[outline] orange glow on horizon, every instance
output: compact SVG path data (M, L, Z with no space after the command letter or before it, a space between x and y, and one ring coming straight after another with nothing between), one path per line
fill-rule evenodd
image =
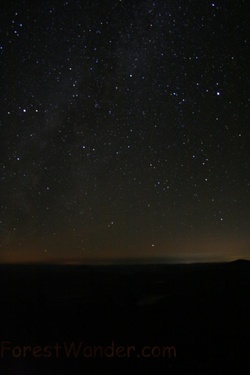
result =
M248 241L241 241L237 238L225 239L203 237L195 240L166 242L166 244L160 243L150 244L146 246L142 244L131 246L127 248L119 246L119 245L107 248L101 248L95 251L84 251L78 248L69 247L49 246L45 249L37 248L34 243L30 244L24 248L20 246L6 249L2 249L0 256L0 263L49 263L53 264L58 263L65 264L106 263L125 262L127 261L131 263L136 262L142 263L156 261L170 263L225 262L241 259L250 260Z

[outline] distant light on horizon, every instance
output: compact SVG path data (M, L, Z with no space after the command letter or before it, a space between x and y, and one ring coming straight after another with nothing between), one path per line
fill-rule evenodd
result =
M188 247L181 243L177 244L173 243L164 248L164 246L158 248L158 252L155 251L155 247L148 247L147 251L142 247L133 252L119 249L119 251L115 248L103 251L101 248L99 253L88 252L84 252L80 255L73 255L77 252L65 248L63 252L54 248L52 250L44 249L43 253L37 249L31 247L29 250L20 248L18 252L14 250L6 252L2 252L0 258L0 263L41 263L64 264L98 264L103 263L107 264L123 262L135 263L145 263L149 262L158 263L196 263L219 262L229 262L240 259L250 260L248 241L239 241L235 237L230 240L224 241L220 239L208 239L204 240L200 239L190 241Z

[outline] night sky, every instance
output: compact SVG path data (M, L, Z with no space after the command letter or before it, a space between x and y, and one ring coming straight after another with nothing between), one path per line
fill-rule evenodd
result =
M250 257L250 212L249 129L248 86L249 52L247 39L249 20L246 1L174 0L99 0L37 1L2 1L1 18L1 124L0 128L1 154L0 262L110 260L128 258L164 258L168 261L219 261Z

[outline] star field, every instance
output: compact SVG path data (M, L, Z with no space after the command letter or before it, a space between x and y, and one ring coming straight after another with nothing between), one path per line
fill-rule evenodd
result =
M1 149L1 208L0 261L10 261L78 259L106 259L130 257L164 257L168 259L228 259L249 256L249 190L248 67L247 14L245 1L228 2L216 1L108 1L42 1L36 4L23 0L8 2L1 13L2 30L0 51L2 68Z

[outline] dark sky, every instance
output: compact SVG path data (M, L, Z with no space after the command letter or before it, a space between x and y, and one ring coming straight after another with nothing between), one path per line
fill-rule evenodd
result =
M19 0L3 2L1 13L1 125L0 129L1 153L0 261L76 261L139 257L164 257L168 260L187 261L225 260L250 257L250 222L249 123L248 94L249 45L247 40L248 22L247 1L161 0L107 0L29 1Z

